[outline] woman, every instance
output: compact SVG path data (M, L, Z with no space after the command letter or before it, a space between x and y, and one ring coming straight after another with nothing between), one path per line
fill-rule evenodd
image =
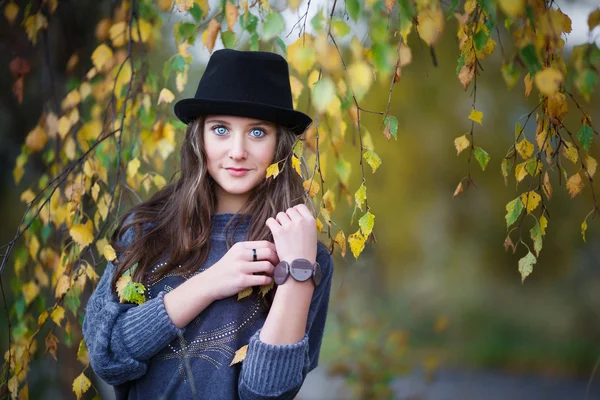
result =
M310 200L304 193L301 178L291 166L292 144L312 121L308 116L293 109L287 62L274 53L237 51L225 49L213 54L201 79L195 97L182 100L175 105L175 114L188 126L181 150L181 173L177 180L126 213L111 239L118 256L107 268L88 303L83 329L92 368L99 377L114 386L118 398L291 399L297 394L308 372L317 366L328 306L333 264L327 248L317 240L315 218L306 205ZM135 281L144 283L146 301L140 305L119 303L115 291L116 280L128 271ZM285 160L280 175L266 180L266 169L271 163ZM245 360L231 365L235 351L248 344ZM275 287L265 296L258 290L272 283ZM238 293L253 287L251 294L238 300Z

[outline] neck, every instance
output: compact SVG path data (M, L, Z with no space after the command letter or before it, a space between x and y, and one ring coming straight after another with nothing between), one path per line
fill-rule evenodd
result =
M216 214L223 214L230 213L234 214L240 211L250 197L250 193L236 194L229 193L225 191L220 187L217 187L216 193L217 201L217 205Z

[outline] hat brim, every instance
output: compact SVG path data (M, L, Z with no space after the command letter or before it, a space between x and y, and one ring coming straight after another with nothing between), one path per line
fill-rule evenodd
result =
M183 123L187 124L196 118L205 115L227 115L240 116L265 120L273 122L287 127L297 135L302 134L308 127L312 123L312 119L307 115L301 112L269 105L252 102L238 101L225 101L221 100L188 98L178 101L174 107L175 114Z

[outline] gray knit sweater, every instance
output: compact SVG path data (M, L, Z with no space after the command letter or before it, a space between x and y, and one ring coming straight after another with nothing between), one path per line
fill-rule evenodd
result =
M239 399L243 400L264 399L293 399L300 389L307 374L317 366L327 314L333 268L332 259L326 247L319 241L317 257L323 272L322 282L314 291L304 338L296 344L273 345L260 342L259 334L268 313L255 288L250 296L238 301L236 296L215 301L184 328L179 330L172 322L165 309L163 299L164 295L192 276L173 271L159 280L150 278L147 282L146 302L140 305L120 303L110 287L110 282L115 272L115 266L110 262L88 302L83 329L92 368L99 377L114 387L118 399ZM225 226L234 214L218 214L212 217L211 248L207 261L194 273L200 273L219 261L226 253ZM246 218L236 232L233 242L248 241L249 218ZM246 359L230 367L236 350L248 344ZM124 236L123 243L128 246L135 232L131 228Z

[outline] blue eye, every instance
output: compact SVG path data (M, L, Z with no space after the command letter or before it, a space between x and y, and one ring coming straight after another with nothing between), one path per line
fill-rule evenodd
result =
M253 137L262 137L266 135L265 131L261 129L257 128L254 128L251 132ZM261 134L260 136L254 135L255 131L256 132L262 133Z
M223 135L227 133L227 128L222 125L218 125L218 126L213 127L213 130L219 135Z

